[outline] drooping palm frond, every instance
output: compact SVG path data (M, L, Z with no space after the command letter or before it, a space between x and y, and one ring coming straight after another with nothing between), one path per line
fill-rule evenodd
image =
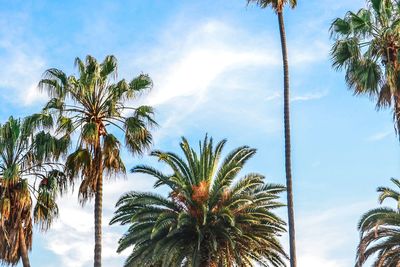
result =
M118 65L115 56L106 56L102 62L98 62L94 57L89 55L83 60L77 57L74 64L78 71L78 76L67 76L62 70L50 69L46 71L42 80L39 84L39 88L49 93L52 98L43 109L43 114L48 114L57 122L56 133L70 136L75 133L79 135L75 151L68 156L66 166L66 173L72 185L79 182L79 202L84 205L90 199L95 198L94 212L95 216L95 247L94 266L101 266L102 197L103 183L103 175L115 177L120 174L125 175L125 167L120 157L120 143L115 136L110 133L111 130L121 130L124 135L125 145L131 153L141 155L149 148L152 142L151 128L156 125L153 109L147 106L132 107L128 105L135 100L144 92L152 88L152 82L149 76L145 74L141 74L129 81L123 79L118 81Z
M124 134L126 147L134 154L141 154L150 147L152 140L150 128L157 125L153 117L155 112L148 106L130 107L125 104L139 97L142 92L151 89L152 81L148 75L142 74L134 78L129 82L123 79L117 82L117 59L113 56L107 56L100 64L93 56L87 56L85 60L75 58L75 65L78 70L79 76L68 76L59 69L48 69L39 84L40 89L48 92L52 98L45 106L43 112L56 121L57 133L69 136L75 132L79 133L79 139L76 151L71 154L67 161L67 173L73 182L76 177L82 180L80 191L81 200L93 197L96 190L96 183L98 179L95 174L101 161L105 171L110 174L125 173L125 168L119 156L120 144L113 135L108 133L110 127L122 130ZM83 156L83 150L87 153L87 159L78 163L76 157ZM95 159L96 149L101 149L102 159ZM110 148L109 142L114 142L114 147ZM85 167L84 163L91 164Z
M281 233L285 231L285 224L272 210L281 206L278 194L286 190L283 186L265 183L262 175L253 172L239 179L238 174L245 164L254 154L255 150L245 146L237 148L227 155L224 160L220 161L221 153L226 141L221 141L214 146L213 140L206 137L200 146L198 154L183 137L181 147L184 157L168 152L155 151L151 154L171 168L172 174L165 174L149 166L138 166L133 168L132 172L152 175L157 180L155 186L167 186L169 193L167 197L152 193L130 192L123 195L117 203L117 210L111 224L131 225L119 243L118 252L133 247L130 255L126 261L124 266L253 266L257 263L263 266L285 266L286 255L278 239Z
M385 187L379 187L377 191L380 193L379 200L382 203L385 199L389 198L396 201L396 209L384 207L373 209L365 213L361 218L358 227L361 237L357 252L357 261L356 266L361 266L371 257L375 256L376 260L373 264L374 267L398 267L400 263L400 214L399 203L400 199L399 194L396 190ZM400 181L396 179L392 179L392 182L400 189Z
M363 8L356 12L347 12L344 18L338 18L333 21L330 31L335 41L331 51L333 67L338 70L345 70L345 79L348 86L356 95L367 95L375 100L377 108L391 107L393 111L393 115L396 131L400 130L400 81L399 77L400 71L399 56L400 42L400 7L396 1L390 0L367 0L368 8Z
M22 247L28 250L32 249L32 217L42 230L47 230L58 215L58 209L55 198L66 189L67 180L62 171L62 165L57 161L68 145L68 140L57 138L39 129L47 128L52 122L44 116L35 115L21 120L10 117L6 123L0 126L0 262L13 266L18 263L24 252Z

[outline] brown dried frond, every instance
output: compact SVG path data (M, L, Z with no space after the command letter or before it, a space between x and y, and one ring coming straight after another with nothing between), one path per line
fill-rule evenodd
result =
M26 188L21 188L15 187L10 189L10 193L2 199L0 234L0 262L14 266L18 263L20 256L19 252L21 239L20 236L20 229L22 228L25 244L28 250L32 250L32 233L33 229L31 216L32 202L29 192Z
M198 186L194 185L192 187L192 192L193 190L192 196L192 200L198 203L199 204L201 204L208 200L209 194L209 181L201 181Z

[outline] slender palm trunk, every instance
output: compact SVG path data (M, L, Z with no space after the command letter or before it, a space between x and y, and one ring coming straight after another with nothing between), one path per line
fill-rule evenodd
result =
M94 261L94 267L101 267L102 263L101 264L102 242L102 203L103 179L102 174L103 166L102 157L102 153L100 145L100 136L99 138L95 154L95 161L97 165L98 169L96 170L97 178L97 183L96 188L94 213L95 225L95 238Z
M399 137L400 139L400 98L399 96L395 96L394 99L394 113L395 127Z
M295 229L294 216L293 193L292 181L291 164L291 152L290 129L290 107L289 74L288 53L287 49L285 28L284 26L283 11L279 11L278 14L279 25L281 41L284 75L284 125L285 147L285 164L286 178L287 194L288 216L289 234L290 256L290 267L296 267L297 265L295 242Z
M28 256L28 251L26 245L25 235L22 224L21 224L19 228L19 248L22 261L23 267L30 267L29 257Z

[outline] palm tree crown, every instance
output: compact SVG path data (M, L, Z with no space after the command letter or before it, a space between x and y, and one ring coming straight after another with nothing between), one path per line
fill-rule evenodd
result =
M126 106L127 102L135 99L143 92L152 87L152 80L146 75L142 74L128 82L124 79L117 81L117 62L114 56L107 56L102 63L98 63L92 56L87 56L85 62L78 58L74 61L80 76L68 76L59 69L50 69L45 72L44 77L39 84L40 88L47 91L52 98L44 108L44 114L56 118L58 126L56 132L60 134L70 135L75 131L79 132L76 150L68 156L66 163L66 172L72 183L77 179L81 179L79 191L79 198L82 204L89 199L95 196L95 267L101 266L101 227L103 171L108 175L114 175L120 173L125 174L125 168L120 156L120 141L108 130L112 128L122 130L125 140L125 144L129 151L135 154L140 154L151 145L152 136L148 128L156 124L153 118L153 109L147 105L134 108Z
M266 266L284 266L285 253L277 238L284 230L284 222L271 211L283 205L277 201L279 193L285 190L283 186L263 183L263 175L255 173L248 174L234 182L246 162L255 154L256 150L245 146L235 149L220 163L221 153L226 141L221 141L214 147L213 140L206 137L203 143L200 143L200 154L196 153L184 138L180 145L184 155L184 159L171 152L155 151L151 154L171 168L172 174L165 174L149 166L138 166L133 168L131 172L149 174L157 179L154 187L167 186L169 190L168 197L151 193L130 192L121 197L117 204L118 209L111 223L130 224L130 228L119 242L119 253L133 245L132 251L124 266L191 266L195 267L224 266L252 266L256 262Z
M261 7L261 8L265 8L270 7L277 12L281 12L282 11L284 6L288 4L291 8L295 8L297 4L297 0L247 0L248 3L254 3Z
M333 63L333 67L339 70L345 69L346 73L345 78L349 88L353 90L356 95L367 95L375 99L377 104L377 108L388 107L392 107L393 111L396 130L400 131L400 82L399 78L400 68L399 62L400 34L400 6L397 1L389 0L368 0L368 9L362 8L356 13L349 11L344 18L338 18L333 21L331 28L331 34L336 39L331 52Z
M22 256L24 266L29 266L27 251L32 248L32 208L34 203L33 216L34 220L42 230L47 230L58 213L58 208L56 202L56 195L65 191L67 184L67 179L61 171L63 166L57 162L61 154L66 148L69 141L64 138L58 139L43 131L37 131L34 116L23 120L15 119L11 116L6 123L0 126L0 262L7 264L16 265ZM36 200L35 204L32 200L33 196Z
M387 207L373 209L364 214L361 219L358 226L361 236L361 238L357 253L357 266L362 266L371 256L376 255L376 259L372 266L377 267L397 267L400 263L400 192L388 187L379 187L377 191L379 192L379 202L382 203L387 199L391 199L395 201L396 205L395 209ZM400 181L393 178L390 180L396 185L397 189L400 189Z

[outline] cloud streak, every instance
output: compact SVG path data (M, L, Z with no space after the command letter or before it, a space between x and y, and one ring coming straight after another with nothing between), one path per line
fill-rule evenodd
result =
M291 98L291 102L302 102L306 101L317 100L323 98L328 95L328 91L326 90L324 91L320 91L308 93L301 95L296 95Z
M392 130L389 130L378 132L374 134L373 134L367 138L367 141L371 142L375 142L380 141L390 136L394 133L394 129L390 129Z

